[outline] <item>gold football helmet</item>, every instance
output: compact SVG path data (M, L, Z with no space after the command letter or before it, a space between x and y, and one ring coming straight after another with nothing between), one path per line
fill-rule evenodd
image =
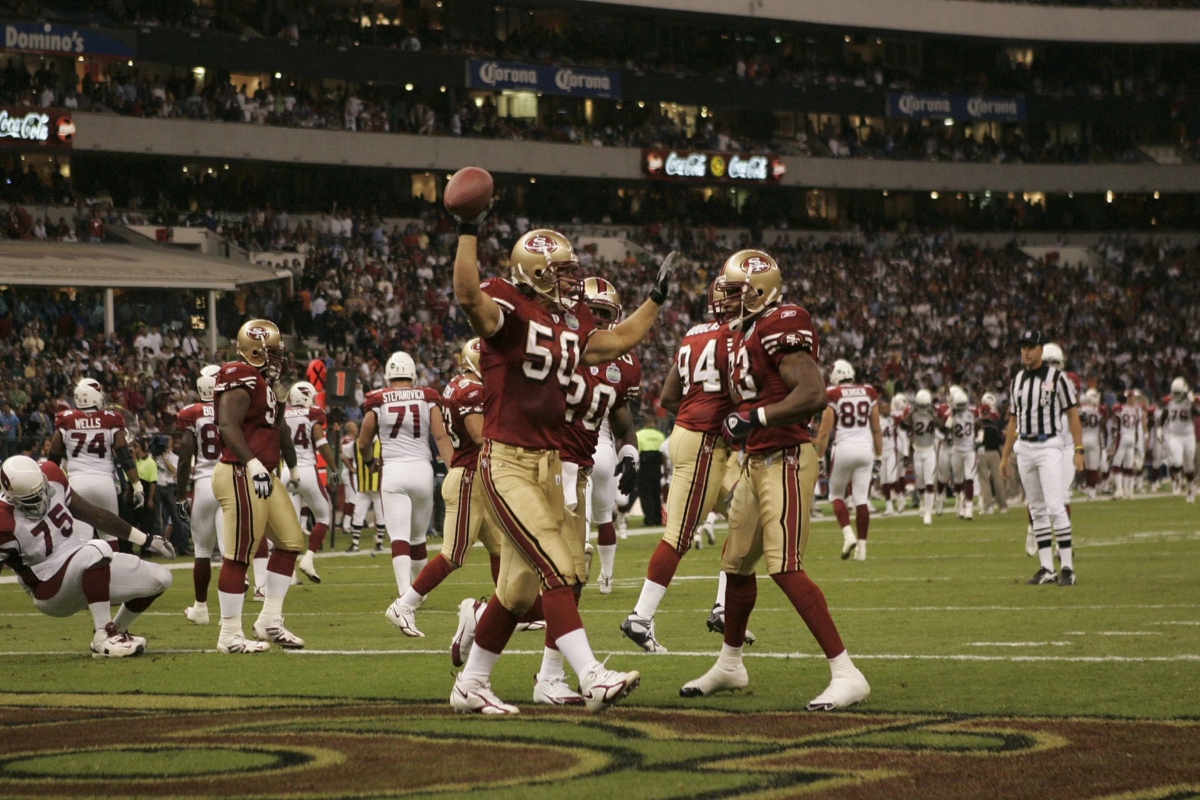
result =
M247 363L259 369L270 382L278 381L283 374L287 363L281 334L276 324L266 319L252 319L243 324L238 332L236 350L238 355Z
M611 329L620 321L622 314L622 308L618 291L612 283L602 277L588 277L583 282L582 288L583 300L593 313L597 326L602 329Z
M462 348L460 355L461 366L464 371L472 373L482 381L482 375L480 362L481 356L481 341L478 336L467 341Z
M558 304L572 307L580 296L582 282L574 275L580 266L570 242L562 233L547 229L536 229L528 232L518 239L513 248L511 259L512 280L515 284L527 286Z
M776 261L763 251L747 249L736 252L726 260L716 286L725 293L724 306L732 316L744 319L755 315L778 302L782 297L782 275Z
M708 310L717 323L724 323L737 316L740 305L740 294L731 299L728 290L723 281L723 272L720 272L710 286L708 293ZM730 308L730 302L734 307Z

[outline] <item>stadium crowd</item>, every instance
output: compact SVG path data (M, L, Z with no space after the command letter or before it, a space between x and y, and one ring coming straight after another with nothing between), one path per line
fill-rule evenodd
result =
M1001 395L1015 362L1014 340L1019 327L1038 325L1065 346L1070 367L1100 389L1117 391L1136 386L1156 397L1179 375L1200 383L1200 355L1191 332L1200 327L1200 250L1187 250L1164 240L1109 237L1098 249L1103 266L1074 268L1037 262L1015 247L985 249L941 231L882 238L814 238L792 233L766 248L778 259L787 281L787 296L809 308L822 332L823 362L844 356L856 364L860 377L891 392L961 383L976 397L989 390ZM294 291L258 288L218 305L219 333L229 337L246 318L273 317L300 336L299 364L314 356L359 370L362 388L382 386L382 365L395 349L414 353L424 382L438 387L454 373L454 353L470 329L453 299L450 280L455 239L452 224L441 213L390 228L363 215L338 211L302 221L265 210L219 227L226 236L249 249L268 251L294 274ZM127 410L133 428L151 432L171 429L174 413L192 397L198 370L208 357L185 316L153 309L118 316L119 335L104 337L101 295L11 286L0 294L0 399L19 420L19 431L0 426L8 441L49 435L46 420L82 375L99 379L113 402ZM616 263L602 261L591 246L580 251L581 271L613 280L630 308L644 297L654 277L653 255L677 248L687 256L659 325L638 351L645 367L646 411L666 420L656 400L681 334L704 317L708 284L728 253L753 244L747 231L732 238L713 229L656 225L628 231L638 253ZM533 224L525 216L496 217L481 234L481 263L485 273L506 274L511 244Z

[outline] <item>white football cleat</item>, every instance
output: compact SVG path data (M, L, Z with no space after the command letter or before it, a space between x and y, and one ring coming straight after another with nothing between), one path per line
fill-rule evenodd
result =
M844 540L841 555L842 560L846 560L850 558L854 551L857 542L857 538L851 526L848 525L842 528Z
M745 688L749 682L748 674L743 663L739 661L736 665L729 665L719 659L704 675L684 684L679 693L681 697L702 697L725 691L737 691Z
M703 538L701 533L697 529L697 532L693 536L692 543L692 547L697 550L703 550Z
M304 640L294 634L284 627L282 616L273 620L265 620L260 617L254 624L252 629L255 637L258 641L272 642L286 649L302 649L305 645Z
M597 586L601 594L611 594L613 589L613 577L601 574L598 578L597 582Z
M385 612L386 619L402 633L408 637L419 638L424 638L424 634L418 629L415 623L415 609L401 604L399 600L395 600Z
M653 619L646 618L631 612L620 626L620 630L632 641L647 653L656 654L664 654L669 651L657 641Z
M260 602L260 603L265 601L265 595L262 588L256 586L252 598L253 602Z
M570 688L564 676L560 675L550 679L545 679L535 676L535 684L533 692L533 702L538 704L555 705L584 705L583 697Z
M270 643L252 640L245 637L242 633L229 636L222 635L218 640L217 651L224 654L247 654L264 652L270 649Z
M893 517L898 515L898 511L893 505L891 500L887 500L889 501L885 501L885 505L883 513L883 517Z
M493 692L489 682L466 678L460 673L456 678L450 698L450 706L459 713L478 713L486 715L506 715L519 713L519 709L516 706L502 702Z
M867 540L858 540L855 547L854 554L854 560L859 561L865 561L867 557Z
M847 707L866 699L870 692L870 687L865 677L858 669L854 667L853 672L833 678L825 690L806 705L805 711L827 711Z
M964 506L962 518L969 521L973 520L974 516L974 503L965 503Z
M536 620L529 622L520 622L516 625L515 632L538 631L545 630L546 624L544 620Z
M580 693L588 710L594 713L599 713L614 705L634 691L640 683L640 672L634 671L625 673L607 669L601 662L595 662L580 678Z
M1025 543L1025 551L1029 557L1036 556L1038 551L1038 545L1034 534L1031 527L1027 530L1027 537Z
M450 647L452 664L456 667L461 667L465 664L474 641L477 617L484 602L473 598L466 598L459 604L458 626Z
M193 605L186 608L184 612L186 619L194 624L198 625L205 626L210 624L210 618L209 611L206 605L204 606Z
M926 511L923 515L922 520L924 525L932 525L932 517L930 512Z
M94 658L118 658L136 656L141 654L145 651L146 640L141 637L135 637L124 632L118 631L114 623L110 622L105 629L96 631L90 648Z
M709 545L715 544L715 533L714 526L711 521L706 520L698 529L698 533L703 533L703 534Z
M312 582L317 584L321 584L321 579L315 570L314 561L314 552L306 550L302 557L297 561L297 569Z

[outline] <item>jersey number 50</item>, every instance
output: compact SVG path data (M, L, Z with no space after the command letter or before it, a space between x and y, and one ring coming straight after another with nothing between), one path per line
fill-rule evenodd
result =
M547 340L554 341L554 331L549 327L530 320L528 327L526 357L523 366L524 374L532 380L543 381L549 376L554 367L555 353L541 342ZM580 360L579 336L566 330L559 333L558 342L560 352L556 374L559 383L564 387L568 385Z

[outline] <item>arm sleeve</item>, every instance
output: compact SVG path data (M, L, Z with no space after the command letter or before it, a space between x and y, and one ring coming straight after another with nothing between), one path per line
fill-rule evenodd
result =
M1064 411L1077 406L1077 400L1073 385L1067 378L1064 373L1060 373L1058 378L1060 398L1062 405Z
M815 362L818 357L819 347L818 336L808 312L804 309L797 307L785 307L772 314L760 323L757 332L763 347L775 366L779 365L785 356L795 352L808 352Z

